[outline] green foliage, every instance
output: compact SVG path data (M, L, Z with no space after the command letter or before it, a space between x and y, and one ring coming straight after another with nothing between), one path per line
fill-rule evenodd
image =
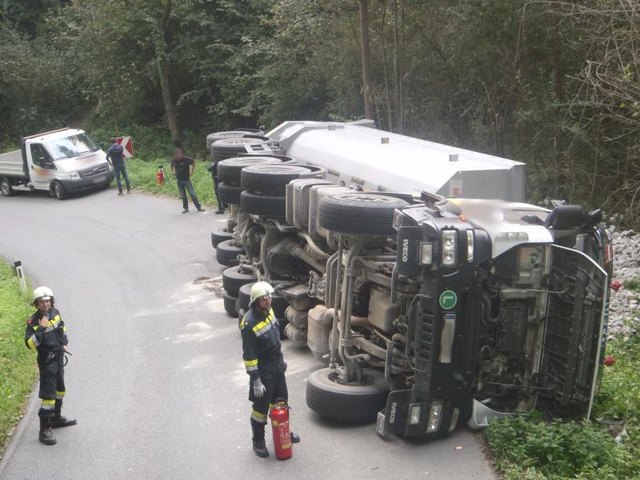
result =
M486 434L495 463L506 479L558 479L604 480L631 479L640 477L640 423L638 415L640 408L640 341L633 336L626 339L615 339L607 346L607 354L613 356L616 361L611 367L605 367L601 387L594 406L593 422L545 422L538 416L509 418L492 424L487 430Z
M629 279L624 281L624 286L626 289L635 291L640 292L640 277L635 277L637 278Z
M169 196L175 198L180 198L175 180L170 171L170 162L171 156L165 156L163 157L150 157L145 160L134 158L127 160L127 167L130 180L134 189L139 189L146 192ZM207 170L209 162L201 160L197 160L196 168L191 180L197 195L201 203L210 207L213 207L217 205L213 189L213 181L211 175ZM156 184L156 175L159 165L162 165L165 172L165 183L162 187ZM176 203L176 209L181 208ZM190 197L188 197L191 205ZM189 207L193 210L193 206Z
M32 312L27 295L20 292L17 280L9 266L0 260L0 373L0 438L0 454L3 449L8 436L22 415L25 402L32 387L36 372L34 354L25 347L24 336L26 320Z

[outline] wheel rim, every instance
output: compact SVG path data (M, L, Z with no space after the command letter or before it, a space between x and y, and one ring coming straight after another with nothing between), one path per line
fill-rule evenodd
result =
M57 198L61 198L62 194L60 187L58 184L55 184L54 187L54 191L55 195Z
M4 195L8 195L10 191L10 188L7 181L3 180L1 185L2 191L2 192Z

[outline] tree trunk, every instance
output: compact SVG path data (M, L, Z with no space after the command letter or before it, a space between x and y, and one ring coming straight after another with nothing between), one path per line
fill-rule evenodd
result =
M162 18L160 22L160 27L162 38L162 45L156 45L156 54L160 76L160 82L167 123L173 143L180 140L180 136L171 89L169 67L168 57L170 48L170 38L168 32L168 25L172 8L172 0L167 0L164 5Z
M169 66L167 61L162 61L160 81L167 123L170 132L171 138L174 143L180 140L180 135L170 86Z
M360 20L361 42L362 69L363 79L363 86L364 108L365 118L370 119L374 119L370 72L369 36L368 5L368 0L359 0Z

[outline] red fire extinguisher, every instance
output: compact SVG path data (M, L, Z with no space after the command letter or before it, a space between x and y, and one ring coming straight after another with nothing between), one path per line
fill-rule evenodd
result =
M284 399L278 399L272 408L270 414L272 425L272 433L276 458L280 460L289 459L292 455L292 447L291 436L289 426L289 407Z
M156 181L157 185L162 186L164 183L164 171L162 165L159 165L158 172L157 170L156 177Z

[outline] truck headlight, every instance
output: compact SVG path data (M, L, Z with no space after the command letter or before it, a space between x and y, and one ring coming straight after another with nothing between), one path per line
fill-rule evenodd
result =
M420 265L431 265L433 260L433 243L421 242L420 247Z
M409 406L408 424L411 425L417 425L421 422L420 421L422 406L421 404L413 404Z
M78 171L73 171L69 172L69 177L72 179L79 179L80 177L80 175Z
M474 257L474 231L470 229L466 231L467 235L467 260L468 262L472 262Z
M438 431L439 427L440 427L443 408L443 402L434 402L431 406L429 413L428 421L427 426L427 432L430 433Z
M457 249L457 230L442 230L442 264L446 266L451 266L456 265L457 261L456 255Z

